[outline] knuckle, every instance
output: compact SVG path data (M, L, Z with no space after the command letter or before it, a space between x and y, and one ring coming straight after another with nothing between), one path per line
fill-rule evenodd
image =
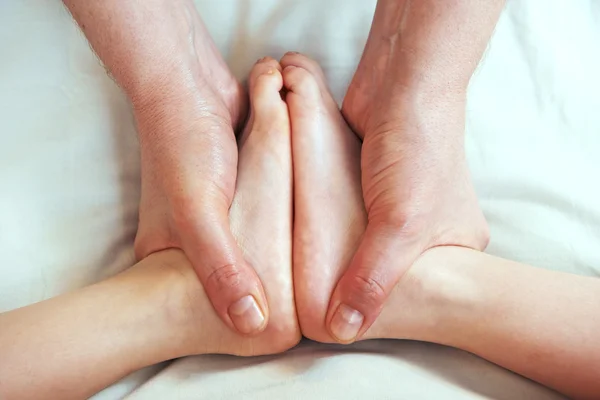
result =
M213 288L217 290L224 290L236 288L240 286L243 280L242 275L238 267L233 264L226 264L214 269L208 276L206 280L206 285Z
M187 194L178 194L169 199L170 206L168 212L170 223L175 231L181 236L197 234L205 226L218 224L222 215L227 215L227 211L231 203L231 199L220 188L207 184L203 186L202 193L194 196Z
M394 234L405 238L409 238L417 236L422 231L419 216L417 212L396 209L387 213L381 220L380 225L382 227L386 230L393 232Z
M375 279L371 277L366 277L359 275L355 275L352 279L351 284L352 296L356 298L352 300L358 301L368 307L377 307L384 303L387 296L383 285Z
M408 211L401 209L394 209L389 211L383 216L382 220L382 224L386 224L387 226L395 228L395 230L402 231L411 225L412 217Z
M426 214L423 214L420 210L413 207L403 207L387 205L380 207L372 207L369 211L369 226L379 232L379 233L402 238L409 239L419 236L423 231L426 226Z

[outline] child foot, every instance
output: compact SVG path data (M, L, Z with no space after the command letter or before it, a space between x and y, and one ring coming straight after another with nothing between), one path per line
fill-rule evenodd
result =
M311 339L323 342L344 342L343 338L332 337L326 323L326 316L330 299L337 282L351 261L368 221L362 197L360 169L360 142L348 126L330 92L320 67L312 60L298 53L287 53L280 62L283 68L284 85L288 91L286 98L288 104L292 129L292 148L294 163L294 225L293 270L297 312L303 334ZM422 280L433 261L431 256L424 255L399 283L387 302L381 315L362 338L408 338L417 339L421 337L422 315L427 312L420 298L425 298L424 287L431 287Z
M279 93L283 86L280 64L273 59L265 58L258 61L251 73L249 84L251 114L247 126L240 139L238 175L235 195L230 212L230 225L247 262L254 268L261 280L266 293L270 316L266 329L256 337L244 337L233 332L219 320L191 268L184 268L188 287L186 293L194 322L191 329L194 347L188 354L222 353L249 356L282 352L298 343L301 336L295 311L291 267L292 215L292 167L289 120L287 108ZM189 265L188 261L180 254L177 263Z
M288 91L286 98L289 108L292 130L292 146L294 165L295 202L294 209L294 281L297 309L304 336L322 342L333 341L328 333L323 329L327 308L332 291L351 259L366 224L366 215L363 204L360 183L360 141L349 129L327 87L321 69L315 62L300 54L288 53L281 60L285 87Z

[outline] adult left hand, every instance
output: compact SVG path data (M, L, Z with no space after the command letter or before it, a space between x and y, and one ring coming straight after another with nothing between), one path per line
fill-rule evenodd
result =
M331 299L326 322L332 336L342 343L348 343L358 339L376 319L392 289L415 260L426 250L438 246L451 245L483 250L489 241L488 227L477 200L468 169L464 150L465 92L446 93L421 102L419 96L394 97L383 89L368 101L364 101L363 93L351 90L344 103L345 116L364 140L361 155L363 195L368 216L368 225L349 267L338 283Z
M482 250L487 246L489 235L487 224L478 203L467 166L464 147L465 109L467 88L471 77L484 52L504 5L504 0L480 2L469 0L446 2L431 0L418 1L378 0L370 33L360 62L342 106L343 114L354 130L364 139L361 158L363 195L368 216L368 225L349 267L338 283L330 301L326 324L331 334L340 342L348 343L360 338L378 316L389 293L417 257L429 248L446 245L462 246Z

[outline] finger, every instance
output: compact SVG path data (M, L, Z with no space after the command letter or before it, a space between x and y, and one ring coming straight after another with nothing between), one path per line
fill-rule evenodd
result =
M184 250L190 259L199 278L217 314L232 329L244 335L254 335L263 331L268 324L269 312L265 294L260 280L254 269L245 261L229 227L228 207L212 207L205 207L213 211L193 219L200 222L194 227L191 235L182 239Z
M360 338L368 329L379 315L387 298L402 276L420 254L420 246L416 239L408 239L389 229L369 223L357 251L352 260L349 267L339 281L332 295L326 320L327 326L332 337L341 343L350 343Z

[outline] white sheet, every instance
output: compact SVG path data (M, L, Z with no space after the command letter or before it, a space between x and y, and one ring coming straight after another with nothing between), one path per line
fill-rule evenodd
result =
M139 157L132 118L126 100L106 75L58 0L46 2L6 0L0 3L0 289L0 312L64 293L115 274L133 263L132 249L139 193ZM600 190L597 183L600 172L600 76L600 3L593 0L512 0L502 18L483 65L477 73L469 93L467 147L478 194L493 232L489 252L539 266L600 277ZM553 399L560 397L529 381L461 351L412 342L376 341L345 348L305 343L284 356L243 359L221 356L193 357L177 361L145 383L159 368L142 371L96 396L97 400L120 398L139 386L132 399L304 398ZM341 99L366 39L375 0L197 0L202 15L234 72L242 79L256 59L267 54L278 58L286 50L303 51L321 62L336 96Z

